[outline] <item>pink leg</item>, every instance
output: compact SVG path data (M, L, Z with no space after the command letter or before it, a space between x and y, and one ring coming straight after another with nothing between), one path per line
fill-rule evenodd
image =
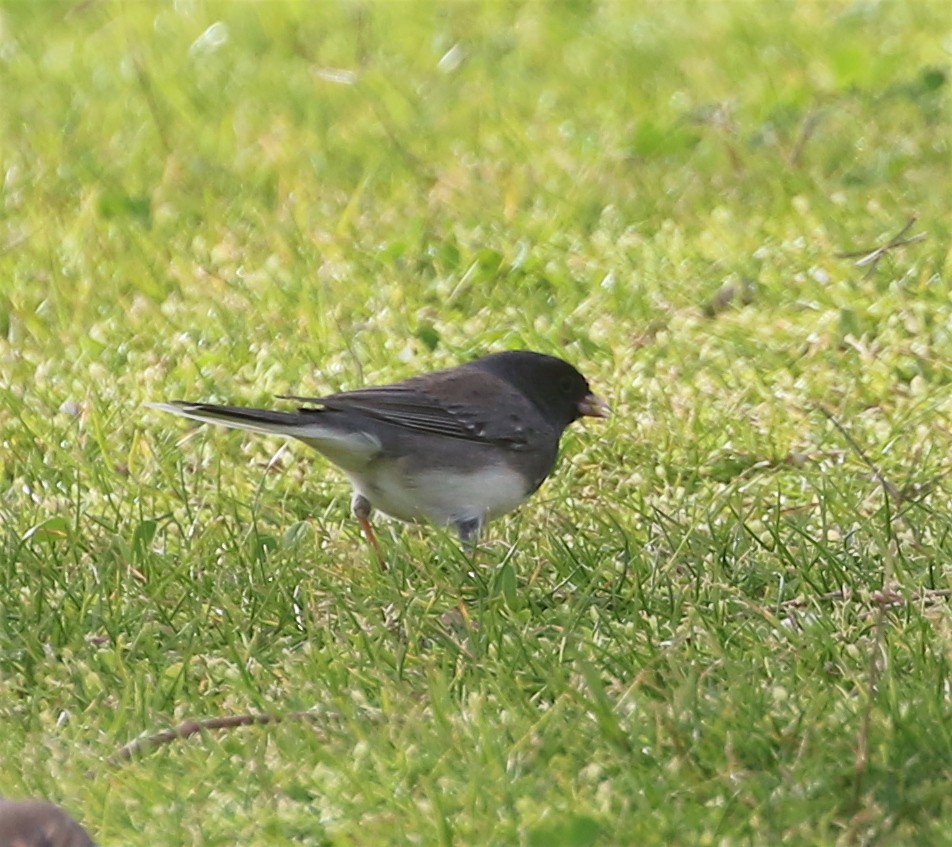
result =
M372 508L370 501L362 495L356 493L352 499L352 510L367 540L373 551L382 570L387 570L387 565L382 550L372 526L370 519Z

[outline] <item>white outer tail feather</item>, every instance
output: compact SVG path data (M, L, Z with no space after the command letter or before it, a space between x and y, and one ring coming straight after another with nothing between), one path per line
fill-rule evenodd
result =
M243 417L230 417L228 411L221 406L218 412L194 410L191 404L180 405L173 403L146 403L146 407L205 423L263 434L288 436L302 441L320 452L344 470L357 471L377 455L381 449L381 443L373 434L357 430L347 430L313 421L299 422L292 413L269 413L277 415L287 414L291 421L284 423L264 419L269 412L261 409L262 420L249 420ZM241 408L242 414L253 415L260 410Z
M145 403L147 408L170 413L196 421L231 428L265 434L287 435L296 438L303 438L307 437L316 438L327 437L330 433L327 427L315 425L297 424L282 424L266 421L255 422L243 419L229 418L223 413L218 415L196 411L170 403ZM249 408L248 412L254 412Z

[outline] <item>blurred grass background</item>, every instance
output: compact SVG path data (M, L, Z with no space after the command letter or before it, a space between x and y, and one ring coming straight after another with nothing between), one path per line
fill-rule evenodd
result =
M232 2L23 2L0 4L0 471L0 794L63 801L108 845L631 844L946 844L952 815L949 420L950 292L949 8L942 2ZM317 393L395 379L501 348L523 346L568 357L616 407L613 420L572 429L558 473L519 514L494 524L474 563L437 528L384 528L392 569L381 575L348 517L348 486L313 453L272 440L189 428L142 409L142 402L182 397L267 405L274 393ZM314 720L200 735L111 768L104 761L127 741L194 716L313 710ZM926 236L863 266L838 254L883 246L915 216L907 237Z

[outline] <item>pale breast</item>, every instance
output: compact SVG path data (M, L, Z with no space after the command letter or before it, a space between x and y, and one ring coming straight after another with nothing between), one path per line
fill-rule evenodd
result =
M440 524L450 524L469 519L490 520L515 509L524 501L529 492L525 477L504 464L485 466L472 471L442 469L422 471L412 475L406 473L401 462L378 462L373 465L373 474L349 475L356 491L368 499L374 508L403 521L424 521Z

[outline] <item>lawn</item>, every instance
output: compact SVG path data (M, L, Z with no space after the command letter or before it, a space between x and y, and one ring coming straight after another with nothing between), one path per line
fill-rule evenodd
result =
M104 845L454 845L458 846L952 844L952 365L950 78L952 15L945 2L685 2L158 2L6 0L0 13L0 796L44 796L74 811ZM301 444L190 424L143 407L175 398L269 405L275 394L318 394L393 380L515 346L561 355L576 364L615 408L610 421L584 421L566 433L559 470L521 511L495 522L473 554L444 529L377 523L390 568L380 571L349 513L349 487L337 471ZM271 723L216 729L119 751L183 721L271 715Z

